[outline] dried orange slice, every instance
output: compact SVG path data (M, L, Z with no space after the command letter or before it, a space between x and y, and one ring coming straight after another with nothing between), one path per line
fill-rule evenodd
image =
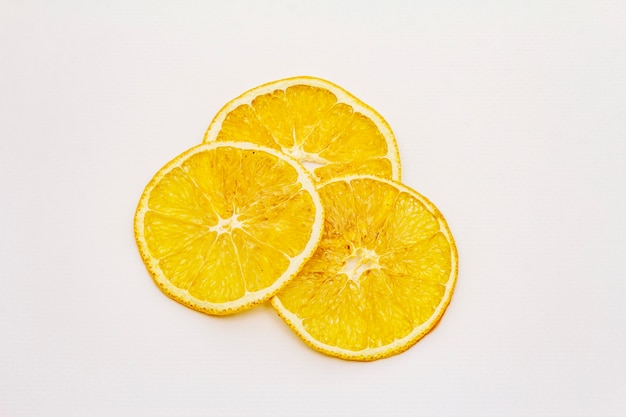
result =
M204 137L204 142L223 141L246 141L282 150L302 162L313 174L317 181L323 181L339 176L354 174L370 174L400 181L400 161L398 148L395 137L389 125L378 112L342 88L332 83L318 78L301 76L274 81L252 89L226 104L213 119Z
M316 251L297 276L272 299L272 304L282 318L305 342L318 351L345 359L367 361L383 358L405 351L431 330L438 323L450 301L456 281L458 257L453 237L443 216L431 202L416 191L398 182L367 176L350 176L331 180L318 187L325 213L325 222L321 241Z
M134 227L137 244L144 262L158 287L168 296L189 307L210 314L229 314L245 309L270 298L293 277L311 256L319 241L323 223L322 206L310 173L296 160L275 150L249 143L215 142L194 147L180 155L164 166L147 185L136 210Z

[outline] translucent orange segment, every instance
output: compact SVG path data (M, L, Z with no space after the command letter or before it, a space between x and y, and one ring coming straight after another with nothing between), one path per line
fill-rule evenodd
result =
M250 142L266 146L271 148L278 149L279 147L273 137L271 132L264 126L258 118L256 113L252 106L245 104L237 107L228 114L222 124L221 129L217 136L216 140L221 141L243 141Z
M259 154L252 151L244 151L240 163L235 167L238 171L238 182L236 186L235 201L236 206L240 208L240 212L244 217L252 217L254 212L260 210L264 207L276 205L296 194L301 188L297 171L285 161L268 154Z
M298 315L302 318L315 316L326 311L326 303L320 304L315 304L311 302L311 298L318 294L319 288L323 283L325 279L325 274L313 274L306 271L301 271L295 279L285 286L285 288L279 293L281 301L288 310L298 312Z
M327 236L323 236L317 249L310 261L306 263L303 269L303 273L312 274L321 273L334 274L338 272L343 265L345 258L349 256L354 250L354 245L342 236Z
M377 347L387 345L391 343L395 340L403 337L410 333L414 328L414 324L409 314L405 310L404 305L399 303L395 296L395 292L402 289L396 287L387 275L382 270L371 270L366 272L362 278L361 289L367 301L364 305L364 316L368 324L368 347ZM404 301L408 303L415 303L415 300Z
M263 242L258 241L240 229L233 230L233 238L241 268L245 273L244 277L246 289L250 292L256 291L267 288L275 282L276 278L280 276L286 271L290 264L289 259L282 253Z
M396 209L396 205L399 193L396 188L382 182L358 180L354 180L350 182L354 199L354 211L358 216L357 226L362 246L368 249L373 249L377 247L379 243L379 237L384 232L386 225L388 219ZM376 195L376 199L371 197Z
M450 246L448 241L442 233L437 233L430 237L413 245L404 248L398 247L381 256L380 261L390 273L411 276L416 276L421 279L428 280L434 283L445 283L450 273L451 267ZM412 257L406 256L407 251L416 255Z
M354 180L350 182L342 181L330 182L319 191L326 213L324 236L340 236L357 247L372 249L378 245L380 235L384 233L385 224L396 209L396 202L399 193L397 189L385 183L373 181Z
M182 221L174 217L164 215L154 211L148 211L145 216L144 221L144 232L146 243L151 255L156 258L161 258L185 249L192 242L198 239L215 240L215 233L209 232L208 228L205 224Z
M348 123L344 125L336 140L332 141L320 152L320 156L325 159L334 162L341 162L345 163L353 161L383 156L387 154L388 149L386 140L372 120L359 113L353 113L350 118Z
M356 283L342 275L334 277L326 282L310 300L310 304L326 306L324 313L308 316L301 323L312 336L321 342L353 350L359 350L367 347L368 340L367 333L368 324L362 310L366 304L362 294Z
M425 239L429 238L440 230L440 225L435 216L418 200L407 193L400 193L397 198L394 205L394 209L390 211L384 230L378 237L380 247L393 251L401 251L418 243Z
M290 148L294 146L294 141L296 133L295 130L293 116L283 90L275 90L274 92L258 96L251 102L259 121L272 135L275 141L281 146L285 148Z
M302 144L325 115L333 106L337 101L336 96L328 90L311 86L303 85L295 85L297 86L288 87L285 92L289 107L289 111L293 118L294 130L298 146Z
M444 296L446 284L451 272L451 250L449 242L442 233L437 233L428 238L406 249L417 256L407 257L400 251L391 252L381 257L380 261L389 278L389 282L395 287L395 292L399 304L404 306L405 310L416 325L421 324L429 318ZM421 300L421 303L410 302L411 299Z
M238 256L237 251L229 234L220 234L211 250L206 252L203 266L189 288L189 294L200 300L216 303L221 303L238 299L244 295L246 290L240 261Z
M169 255L162 258L159 262L159 266L165 275L172 284L177 287L185 290L190 288L196 280L203 279L206 275L205 269L208 257L213 250L216 243L216 233L210 233L206 238L193 240L188 243L183 250L173 252Z
M339 181L330 183L323 187L319 191L325 211L325 221L323 235L324 238L335 238L339 237L353 245L360 246L361 242L361 238L358 225L359 222L358 215L350 208L355 206L353 191L349 183L344 181Z
M183 169L193 173L196 187L204 194L205 200L210 202L220 218L226 219L252 205L268 196L284 194L291 186L294 193L300 188L298 184L298 174L292 166L270 154L262 154L252 150L245 150L229 147L221 147L212 152L199 153L189 158L183 165Z
M255 210L253 217L248 213L242 213L241 221L246 223L245 231L259 241L264 242L291 257L298 255L303 249L310 238L315 217L315 206L309 193L301 190L291 198L277 205L267 205L263 211Z
M213 225L217 223L217 217L211 200L203 192L186 172L179 168L175 168L165 174L161 180L156 184L150 195L148 202L149 209L181 220L208 226Z
M312 302L311 298L315 296L328 296L328 291L333 291L325 287L332 287L333 280L340 280L344 283L345 278L334 277L341 268L345 259L351 251L350 246L344 239L335 239L323 237L316 251L294 280L287 285L281 293L281 302L291 311L297 311L300 317L311 317L323 313L326 309L326 302Z
M181 167L188 175L194 179L194 184L201 192L205 196L205 200L209 201L214 211L219 217L223 219L231 217L234 212L233 198L237 188L237 176L232 173L239 165L241 150L225 147L220 148L213 152L201 152L193 155L184 162Z
M353 108L347 104L341 103L337 103L330 108L316 124L306 138L303 138L302 145L304 150L311 153L320 153L326 149L335 141L341 138L344 132L349 129L349 124L351 123L353 115Z

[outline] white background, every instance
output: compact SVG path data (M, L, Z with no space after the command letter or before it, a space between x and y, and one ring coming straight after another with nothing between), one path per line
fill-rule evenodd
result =
M626 416L626 267L626 3L622 1L316 1L309 5L293 1L0 1L0 416L321 416ZM395 130L401 152L404 182L428 196L444 212L458 243L461 271L453 300L439 327L405 354L371 363L348 362L320 355L300 342L267 305L226 319L198 314L164 297L153 284L138 255L132 229L134 209L145 184L162 164L200 141L213 115L231 98L260 83L295 75L313 75L336 82L378 110Z

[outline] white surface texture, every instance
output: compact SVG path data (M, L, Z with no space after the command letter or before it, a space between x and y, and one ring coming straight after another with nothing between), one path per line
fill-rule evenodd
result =
M622 1L329 1L305 2L288 1L0 1L0 335L0 416L431 416L626 416L626 267L626 3ZM348 362L320 355L303 344L267 305L233 317L217 318L196 313L166 298L154 285L139 257L132 231L133 213L144 186L163 164L200 141L212 117L228 100L259 84L294 75L314 75L337 83L379 111L393 127L400 147L404 182L432 200L443 211L457 241L460 258L458 283L451 304L438 327L406 353L371 363Z

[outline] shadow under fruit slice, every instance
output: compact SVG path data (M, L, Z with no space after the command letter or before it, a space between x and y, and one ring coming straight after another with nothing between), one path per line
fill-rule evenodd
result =
M135 213L134 231L141 257L158 287L171 298L195 310L218 315L234 313L251 307L270 298L295 275L312 254L320 239L323 219L321 203L310 174L298 161L276 150L245 142L215 142L194 147L180 155L161 168L144 190Z

